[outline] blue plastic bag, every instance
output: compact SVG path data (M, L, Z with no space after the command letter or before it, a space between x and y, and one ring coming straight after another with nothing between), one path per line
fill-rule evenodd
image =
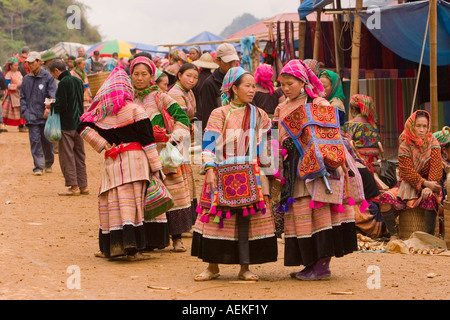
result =
M47 119L44 129L44 134L47 139L51 142L56 142L60 140L62 136L61 127L60 114L58 113L54 113L53 109L52 109Z

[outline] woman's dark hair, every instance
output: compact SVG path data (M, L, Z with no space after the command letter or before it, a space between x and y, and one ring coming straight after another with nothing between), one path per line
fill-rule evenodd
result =
M187 70L197 70L195 71L199 72L199 70L197 66L191 63L184 63L180 68L177 74L177 80L179 80L179 74L183 75Z
M429 115L427 112L420 110L418 112L417 110L416 116L416 120L421 117L422 117L426 118L428 122L430 122Z
M163 72L158 78L156 81L156 84L159 84L162 80L164 78L168 78L168 75L167 74Z

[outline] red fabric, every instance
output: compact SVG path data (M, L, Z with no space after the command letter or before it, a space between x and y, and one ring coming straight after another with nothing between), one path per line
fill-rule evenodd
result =
M136 142L132 142L125 146L122 144L121 144L118 146L109 150L110 151L105 152L105 158L110 157L115 160L118 155L123 152L128 151L142 150L142 147L140 143Z

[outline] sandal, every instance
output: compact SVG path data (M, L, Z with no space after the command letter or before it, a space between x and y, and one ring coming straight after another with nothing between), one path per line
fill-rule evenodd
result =
M104 252L98 251L95 253L94 252L94 256L100 258L105 258L105 257L103 253Z
M207 281L215 279L219 277L221 275L218 273L212 273L210 270L206 269L206 270L199 274L194 277L194 280L197 281Z
M141 261L151 259L151 256L148 256L143 254L139 252L133 255L128 255L126 256L126 260L131 261Z
M248 270L241 274L239 274L239 278L240 280L249 281L257 281L259 280L259 276Z
M80 191L79 189L75 189L69 188L69 189L63 192L57 194L60 196L78 196L80 195Z
M178 239L173 241L173 251L176 252L186 252L187 249L186 249L181 240L182 239Z
M83 195L89 195L89 189L87 187L83 187L81 188L80 189L80 194Z

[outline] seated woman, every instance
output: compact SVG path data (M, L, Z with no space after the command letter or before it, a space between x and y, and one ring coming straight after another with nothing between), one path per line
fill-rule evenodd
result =
M365 164L371 172L375 172L372 165L374 161L378 160L380 151L378 147L378 144L381 140L379 132L376 123L377 118L374 103L371 97L359 94L356 94L351 97L349 105L350 105L350 112L353 118L344 124L342 130L347 139L354 141L359 154L364 158Z
M345 121L345 107L343 102L345 98L343 91L341 79L340 79L339 75L332 71L328 70L320 70L318 77L321 82L323 86L325 97L332 106L338 108L339 112L339 116L340 126L344 125Z
M445 127L440 131L436 132L432 135L438 140L441 148L442 166L442 177L440 182L441 188L441 195L439 211L439 215L443 217L443 203L447 196L447 175L446 168L450 166L450 128Z
M418 110L409 117L405 124L405 128L400 137L400 143L398 155L400 183L398 187L395 187L385 192L380 198L381 210L386 227L391 236L391 240L398 238L394 210L400 211L409 208L421 208L425 210L425 231L430 234L434 234L437 213L439 205L438 200L441 188L439 184L442 176L442 168L441 151L439 143L435 137L430 133L430 116L428 112L422 110Z

